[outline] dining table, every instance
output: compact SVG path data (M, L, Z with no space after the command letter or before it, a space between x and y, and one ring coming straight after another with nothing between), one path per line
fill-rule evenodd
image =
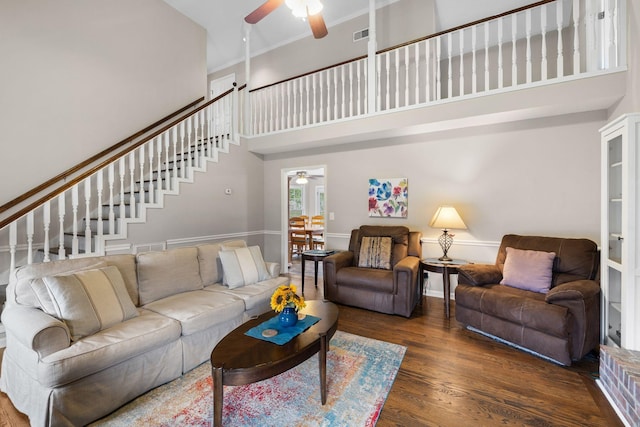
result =
M291 234L299 234L304 233L306 236L306 238L308 249L312 249L313 236L322 236L324 233L324 227L305 227L304 229L292 228L289 229L289 239L291 242Z

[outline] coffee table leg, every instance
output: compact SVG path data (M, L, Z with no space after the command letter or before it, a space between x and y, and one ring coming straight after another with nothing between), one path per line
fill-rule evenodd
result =
M323 406L326 402L326 361L328 345L327 340L327 334L321 334L320 339L321 346L319 354L319 368L321 391L321 402Z
M315 281L315 287L317 290L318 273L318 260L316 259L314 260L315 268L315 273L314 277Z
M223 393L223 368L219 367L212 367L213 387L213 407L214 415L213 426L217 427L222 426Z

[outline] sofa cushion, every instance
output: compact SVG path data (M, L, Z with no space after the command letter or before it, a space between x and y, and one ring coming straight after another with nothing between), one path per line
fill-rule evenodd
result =
M245 308L243 301L228 294L208 292L204 290L197 290L174 295L147 304L143 308L176 320L181 324L183 336L190 335L234 318L241 319Z
M38 299L32 287L32 281L40 279L45 276L50 276L62 274L66 274L81 270L98 268L103 267L108 265L103 257L91 257L87 258L70 259L54 261L44 263L36 263L22 266L17 268L13 274L7 292L7 300L13 300L19 304L32 307L42 308Z
M139 292L140 304L144 305L165 297L183 292L202 289L203 287L199 269L198 256L198 249L194 247L182 247L165 251L137 253Z
M219 253L221 249L221 244L202 244L204 245L197 245L200 274L203 286L207 286L212 284L222 282L222 265L219 257Z
M103 258L110 267L112 265L117 267L121 274L128 292L134 305L138 306L139 302L136 261L136 256L133 254L114 254L103 257Z
M375 237L367 237L362 237L359 256L358 267L364 267L391 270L391 265L392 241L392 237L383 237L379 236Z
M239 248L243 248L247 247L247 242L241 239L233 239L235 240L231 240L223 241L221 244L221 250L233 250Z
M135 317L77 341L67 348L45 357L37 364L37 376L39 383L46 387L54 387L61 386L129 360L136 356L146 353L180 339L180 324L174 320L150 311L138 309L139 315Z
M258 246L239 248L231 250L222 250L219 254L223 266L224 274L224 283L231 289L258 282L270 278L270 276L260 250Z
M256 307L264 304L269 305L271 296L278 286L289 283L290 279L284 276L280 277L276 277L233 289L227 287L220 284L215 284L204 288L205 291L222 292L237 297L244 301L246 311L252 310Z
M48 276L43 277L44 287L35 288L36 293L40 295L46 290L53 306L54 312L49 313L65 322L69 328L72 340L76 341L83 337L90 335L138 315L137 311L127 291L121 274L115 265L102 268L82 271L66 275Z
M541 293L545 293L549 291L551 285L553 264L556 254L552 252L516 249L511 247L506 247L506 257L503 270L503 277L500 284Z

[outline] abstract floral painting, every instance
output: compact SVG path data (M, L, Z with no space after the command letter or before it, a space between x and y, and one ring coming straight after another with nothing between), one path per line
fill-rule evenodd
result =
M408 214L408 182L407 178L392 178L388 179L369 179L369 217L399 217L406 218Z

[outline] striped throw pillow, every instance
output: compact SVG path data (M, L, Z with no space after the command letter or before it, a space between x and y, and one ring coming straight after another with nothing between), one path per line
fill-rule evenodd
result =
M380 269L391 270L392 241L392 237L363 237L361 242L359 256L358 267L364 267Z
M54 311L50 314L64 321L69 328L72 340L75 341L134 317L139 314L128 293L122 275L116 266L109 266L103 268L80 271L73 274L43 277L43 281L45 285L40 291L44 289L48 292Z
M219 252L220 259L223 267L224 283L231 289L251 284L271 278L264 261L259 246L252 246L250 247L244 247L231 250L223 250Z

